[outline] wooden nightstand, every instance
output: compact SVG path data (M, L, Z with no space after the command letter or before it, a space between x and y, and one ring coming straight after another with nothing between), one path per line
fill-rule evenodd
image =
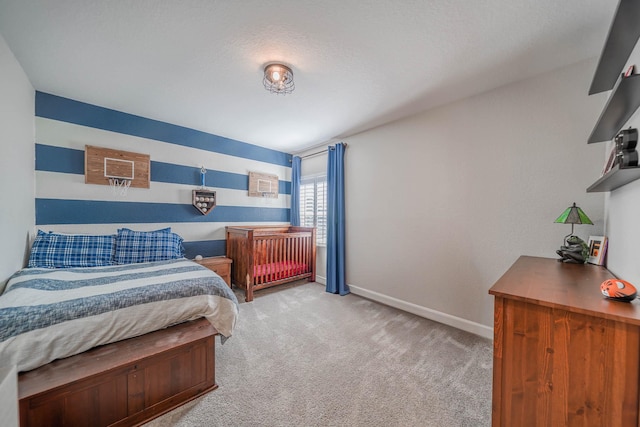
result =
M193 260L197 263L213 271L219 275L226 282L229 287L231 287L231 281L230 277L231 271L231 266L232 260L228 258L221 256L216 257L210 257L204 258L200 260Z

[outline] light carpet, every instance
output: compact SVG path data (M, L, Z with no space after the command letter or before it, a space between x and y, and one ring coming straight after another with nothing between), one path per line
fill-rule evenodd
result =
M325 293L323 285L303 282L258 292L253 303L240 303L240 314L234 336L223 345L216 345L216 378L219 388L149 423L147 427L176 426L463 426L475 427L491 425L492 341L353 295L341 296Z

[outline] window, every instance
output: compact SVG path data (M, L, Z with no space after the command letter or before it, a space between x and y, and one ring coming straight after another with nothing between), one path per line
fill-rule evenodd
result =
M326 198L327 186L326 175L312 177L302 178L300 188L300 226L316 227L317 245L326 245L327 231L327 215Z

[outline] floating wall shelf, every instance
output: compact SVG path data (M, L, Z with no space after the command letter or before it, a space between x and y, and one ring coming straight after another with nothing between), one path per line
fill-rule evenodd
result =
M614 86L623 69L628 58L635 46L640 36L640 3L636 0L620 0L620 2L613 21L598 64L589 92L590 95L601 92L611 90Z
M640 105L640 73L626 78L622 78L614 90L606 104L588 140L588 143L593 143L612 140Z
M640 106L640 75L632 75L626 78L620 76L627 70L623 69L640 36L640 0L620 0L592 82L589 95L614 88L587 142L592 143L612 140ZM587 189L587 193L612 191L633 181L640 179L640 167L632 167L622 168L618 165L601 177Z
M613 169L605 174L587 189L587 193L604 192L611 191L636 180L640 178L640 167L625 168L621 168L617 164Z

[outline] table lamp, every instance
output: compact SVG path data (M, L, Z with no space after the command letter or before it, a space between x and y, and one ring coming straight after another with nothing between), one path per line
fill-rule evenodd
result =
M561 257L561 261L575 263L585 263L588 255L588 249L586 243L581 239L573 235L575 224L593 224L586 214L575 203L567 209L553 222L558 223L571 223L571 233L564 237L564 244L556 253Z
M575 201L572 206L569 207L553 222L558 223L570 223L572 228L571 229L571 233L564 238L565 245L567 245L567 239L573 235L574 229L574 224L589 224L593 225L592 221L588 217L582 210L580 207L577 207Z

